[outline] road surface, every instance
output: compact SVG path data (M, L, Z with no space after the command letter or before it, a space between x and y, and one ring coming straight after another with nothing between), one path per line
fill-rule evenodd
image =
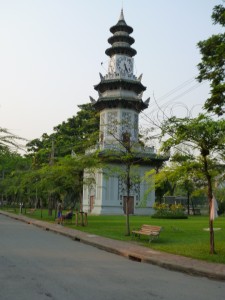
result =
M202 300L223 299L225 292L225 282L215 281L199 277L194 277L148 264L131 261L125 258L109 253L49 231L0 215L0 300L92 300L96 299L101 300L138 300L156 300L160 299L173 300Z

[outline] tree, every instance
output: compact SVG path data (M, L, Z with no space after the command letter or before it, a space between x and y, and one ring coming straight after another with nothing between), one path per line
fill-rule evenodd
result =
M75 184L72 179L72 168L74 168L75 176L73 179L79 181L79 197L81 200L81 185L83 182L83 169L87 167L88 158L86 162L82 158L86 149L97 142L99 135L99 116L90 103L79 106L80 110L77 115L70 118L66 121L54 127L54 132L50 135L44 133L40 139L34 139L26 145L29 153L28 156L33 158L33 169L39 170L41 173L41 178L38 189L42 191L48 191L49 205L49 214L56 198L72 199L77 198L77 183ZM71 187L73 181L75 190ZM66 164L70 160L70 167ZM79 180L76 178L79 174ZM54 200L51 198L54 194ZM81 163L82 160L83 166Z
M99 116L93 108L91 104L86 104L82 105L79 105L80 111L78 111L77 115L70 118L66 121L54 127L54 132L50 135L44 133L40 139L35 139L28 143L27 146L29 156L33 157L33 162L36 167L40 166L47 163L48 164L51 157L54 145L54 155L56 162L60 157L64 157L71 154L72 152L78 154L84 154L85 150L97 142L99 135Z
M116 150L107 151L108 161L117 162L119 162L123 165L119 168L113 169L110 171L118 173L122 181L125 186L127 197L126 195L125 203L126 225L126 235L129 236L130 234L130 225L129 216L130 214L129 209L129 205L131 189L137 179L137 178L133 173L132 167L136 164L137 164L140 159L136 158L132 148L133 146L129 143L123 143L120 141L120 148L122 149L115 151Z
M190 209L190 205L192 202L192 208L194 213L194 204L191 200L196 196L200 196L205 194L206 183L202 173L202 164L198 157L191 154L186 148L177 150L170 158L170 162L155 175L155 182L156 192L158 189L163 192L162 198L164 195L171 196L179 195L187 197L187 211L189 215ZM214 174L218 174L218 164L213 165L213 162L209 160L209 164L210 172L213 172ZM159 201L161 203L160 198Z
M178 176L176 173L176 169L175 171L174 166L169 166L167 165L155 175L155 186L156 190L158 190L162 191L163 194L160 196L163 197L166 195L173 196L177 185ZM159 199L159 201L160 203L162 199Z
M11 148L16 149L21 149L24 147L18 143L20 142L18 141L25 141L25 139L18 136L17 136L6 129L0 127L0 152L8 149L9 151Z
M91 103L79 105L80 111L78 111L77 115L71 118L59 125L54 128L55 134L56 150L59 151L59 155L63 155L70 154L72 149L76 154L84 154L85 150L89 147L93 145L97 142L99 135L99 115L94 109Z
M217 115L221 115L225 113L225 33L220 33L222 34L213 35L209 38L207 40L201 41L197 44L200 50L202 57L202 61L198 64L199 74L197 78L201 83L205 79L210 82L211 90L211 95L206 101L204 107L208 112L213 112L217 114ZM212 19L214 24L219 24L224 27L225 25L225 7L222 5L218 5L213 8Z
M110 163L114 164L119 163L119 167L113 168L110 166L111 171L109 173L114 173L118 174L125 188L126 195L125 202L126 226L126 231L125 233L128 237L130 234L130 221L129 214L130 216L129 205L130 199L132 187L133 189L137 183L138 185L142 180L146 180L146 178L141 178L138 169L140 165L155 166L153 167L159 168L163 165L164 161L168 159L168 157L158 157L155 153L145 152L149 148L144 146L144 142L137 141L131 139L131 134L127 131L121 131L119 132L108 131L113 138L115 140L111 143L115 145L111 145L111 149L100 151L100 155L106 164ZM151 179L148 178L148 183L153 185L152 175L150 175ZM127 123L126 121L120 125L126 124L127 127ZM152 191L152 186L151 187L148 192ZM118 121L114 123L118 126Z
M44 133L40 139L35 139L27 144L28 154L23 157L10 150L12 146L19 148L17 141L25 140L12 134L8 130L0 128L0 191L2 200L7 197L8 201L20 202L25 202L29 205L35 205L42 200L49 199L51 210L56 199L61 199L69 201L80 201L83 182L83 169L91 166L96 163L96 159L92 157L88 158L83 156L85 149L92 145L98 140L99 116L90 103L79 106L80 110L76 115L54 128L54 133L50 135ZM75 153L78 155L70 155Z
M13 201L18 202L23 195L23 187L22 183L23 177L24 172L30 171L31 162L29 158L24 157L19 154L15 152L9 151L9 149L5 149L5 150L0 152L0 175L1 173L0 179L0 183L1 195L2 201L5 200L9 202Z
M174 168L173 171L177 180L177 189L182 190L184 191L186 196L187 196L187 212L189 216L190 210L190 201L191 195L194 190L196 186L195 181L196 183L196 171L195 173L197 161L196 163L195 158L192 154L191 154L187 152L187 154L181 154L177 152L172 156L171 160L173 164ZM193 206L193 210L194 212L194 208Z
M192 151L198 151L199 155L200 155L201 171L205 179L207 187L207 193L210 212L213 205L213 180L218 174L214 173L215 169L211 172L210 165L211 161L219 163L218 158L224 155L225 131L225 120L216 121L209 117L201 114L196 118L192 119L186 118L179 118L173 117L165 121L162 125L162 137L170 136L162 143L162 149L167 151L174 147L182 144L191 147ZM211 217L209 221L210 235L210 252L211 254L215 253L213 224L213 220Z

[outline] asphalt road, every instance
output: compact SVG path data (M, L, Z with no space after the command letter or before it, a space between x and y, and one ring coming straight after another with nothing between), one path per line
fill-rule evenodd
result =
M223 299L225 292L225 282L210 280L206 278L194 277L188 275L167 270L148 264L131 261L127 259L72 240L64 236L40 229L34 226L0 215L0 300L46 300L87 300L91 299L106 300L127 300L163 299L172 300L201 300Z

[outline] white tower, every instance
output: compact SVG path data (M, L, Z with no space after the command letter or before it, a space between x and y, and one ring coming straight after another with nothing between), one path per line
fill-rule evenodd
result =
M140 112L148 107L149 97L144 103L142 100L142 94L146 89L141 82L141 75L138 79L134 74L134 57L137 51L130 46L134 43L134 39L130 35L134 30L126 24L122 9L118 23L110 28L110 32L113 34L107 41L112 45L105 52L109 57L108 73L104 76L100 74L100 83L94 86L95 90L98 91L99 97L97 101L90 97L95 109L100 112L100 131L99 144L100 154L105 155L108 150L120 151L124 143L128 143L135 148L135 154L133 166L133 179L128 197L127 192L126 185L120 171L124 168L123 164L118 157L115 161L109 160L106 167L97 171L94 177L94 183L89 185L85 184L83 190L83 210L95 214L123 214L125 211L125 204L129 199L129 213L134 214L151 214L154 201L154 191L144 179L145 172L150 170L156 165L161 164L162 160L157 158L153 148L144 148L138 145L139 136L138 125ZM86 171L84 177L91 176Z

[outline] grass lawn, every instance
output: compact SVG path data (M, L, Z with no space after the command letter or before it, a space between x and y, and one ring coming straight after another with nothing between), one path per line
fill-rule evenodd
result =
M94 216L88 215L88 226L84 227L80 226L78 227L74 225L74 219L72 224L64 225L69 227L90 233L114 239L137 243L153 249L176 254L209 261L221 263L225 263L225 217L223 216L215 219L214 224L214 228L220 228L220 230L214 230L215 242L215 249L218 254L212 255L209 254L210 245L209 244L209 231L203 230L208 228L208 217L204 216L191 216L187 219L180 220L162 219L154 219L149 216L130 216L130 230L139 228L143 224L149 224L162 226L163 228L159 238L148 244L148 237L142 236L140 240L136 239L132 240L131 236L125 236L126 226L126 216ZM52 218L47 215L47 210L43 210L42 220L54 222L55 216L54 210ZM36 210L33 214L29 214L27 209L27 216L34 218L41 219L41 215L40 210ZM16 212L18 214L18 208Z

